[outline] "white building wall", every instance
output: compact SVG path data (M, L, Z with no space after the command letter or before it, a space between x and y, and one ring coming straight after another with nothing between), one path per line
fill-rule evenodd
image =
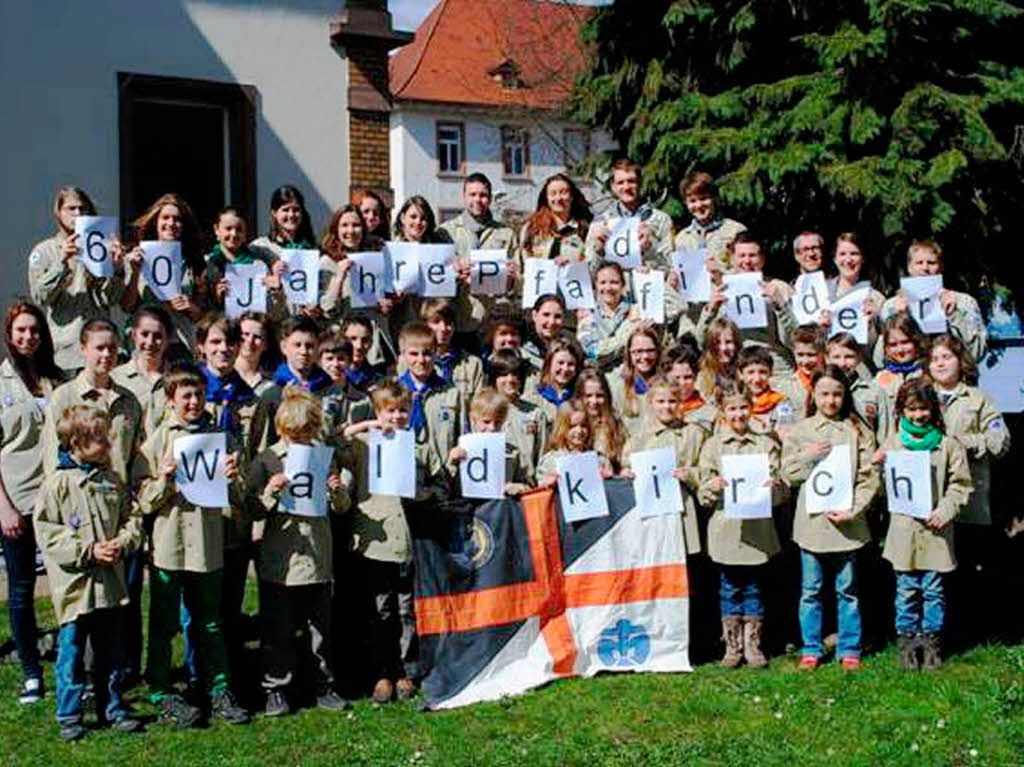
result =
M328 25L343 4L338 0L95 0L86 2L35 0L0 3L0 88L6 103L0 114L0 144L3 148L4 183L0 189L0 282L0 302L27 290L26 265L30 246L54 232L50 209L54 189L68 183L86 188L104 214L119 214L118 71L252 85L259 93L256 124L258 232L267 228L270 191L281 183L295 183L304 193L317 230L333 207L348 199L349 180L346 60L330 45Z

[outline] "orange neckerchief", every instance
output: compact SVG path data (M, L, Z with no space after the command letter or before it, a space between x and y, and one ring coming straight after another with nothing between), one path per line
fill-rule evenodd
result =
M752 410L752 415L763 415L772 411L785 397L785 395L769 388L768 390L759 395L754 398Z
M806 374L802 371L796 368L795 375L798 381L806 391L811 392L811 382L813 374Z
M680 418L701 407L705 404L705 400L701 394L695 389L689 398L680 405L679 412Z

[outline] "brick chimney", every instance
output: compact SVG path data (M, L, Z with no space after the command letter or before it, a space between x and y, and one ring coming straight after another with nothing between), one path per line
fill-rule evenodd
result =
M413 33L392 30L391 16L386 7L386 0L347 0L339 17L330 24L331 45L343 49L348 61L348 86L350 191L360 188L369 188L383 196L390 208L394 203L389 173L389 114L391 107L388 66L389 51L412 42Z

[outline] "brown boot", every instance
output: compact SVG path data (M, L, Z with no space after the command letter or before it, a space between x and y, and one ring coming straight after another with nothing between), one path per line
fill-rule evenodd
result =
M749 616L743 618L743 647L746 664L751 668L765 668L769 664L760 647L763 619Z
M924 670L934 670L940 668L942 664L940 641L939 635L935 633L926 633L919 636L922 650L922 655L921 668Z
M743 658L743 619L737 616L731 616L722 619L723 632L722 636L726 649L720 665L729 668L735 668L739 666Z

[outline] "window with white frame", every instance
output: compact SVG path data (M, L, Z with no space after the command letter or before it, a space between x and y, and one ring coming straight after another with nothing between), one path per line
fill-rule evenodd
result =
M529 166L529 135L525 128L506 126L501 128L503 168L505 177L527 177Z
M437 142L438 172L444 174L457 174L462 173L465 153L464 149L465 143L464 125L460 123L437 123Z

